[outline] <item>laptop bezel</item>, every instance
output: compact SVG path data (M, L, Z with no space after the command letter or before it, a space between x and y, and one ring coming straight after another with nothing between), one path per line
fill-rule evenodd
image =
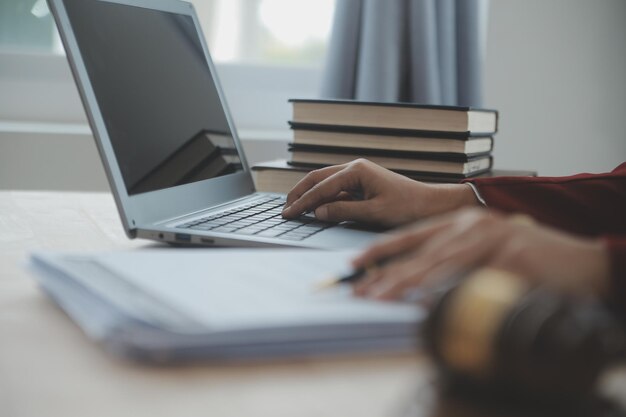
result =
M135 195L129 195L99 106L66 9L64 0L47 0L51 11L54 16L87 116L125 230L129 237L135 237L138 228L147 228L154 224L203 210L250 195L256 191L249 166L213 63L196 13L192 4L178 0L95 0L97 1L185 15L191 17L201 42L208 66L243 166L243 171L225 176Z

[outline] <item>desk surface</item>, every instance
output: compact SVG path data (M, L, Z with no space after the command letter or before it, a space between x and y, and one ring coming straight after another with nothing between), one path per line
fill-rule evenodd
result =
M88 339L38 288L23 267L30 251L41 249L66 250L96 250L147 247L149 242L128 240L124 234L111 196L106 194L28 192L0 192L0 417L44 416L48 417L197 416L269 416L273 417L338 416L394 416L403 414L425 367L418 355L345 358L231 365L197 365L173 368L154 368L137 365L108 356Z
M418 355L365 356L266 363L219 365L198 364L181 367L146 367L111 357L87 339L81 332L38 288L23 267L30 251L40 249L63 250L98 250L147 247L151 242L129 240L124 236L111 195L104 194L24 192L0 192L0 417L123 417L200 416L223 417L308 417L334 416L385 417L458 417L495 416L452 401L435 401L436 395L428 382L430 373L426 361ZM606 381L605 391L626 402L626 369ZM499 417L521 414L497 414Z

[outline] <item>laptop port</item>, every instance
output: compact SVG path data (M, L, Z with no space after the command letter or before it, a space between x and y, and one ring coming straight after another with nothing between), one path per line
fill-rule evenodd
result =
M192 242L191 241L191 235L187 234L176 233L175 236L176 241L188 243Z

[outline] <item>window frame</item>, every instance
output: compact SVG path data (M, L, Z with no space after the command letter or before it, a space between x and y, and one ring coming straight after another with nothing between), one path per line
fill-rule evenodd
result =
M0 97L0 120L8 122L67 124L88 124L66 57L58 54L0 52L0 91L4 92ZM285 130L290 116L290 106L287 99L297 97L317 97L321 80L321 68L278 66L266 66L247 64L216 64L218 75L227 99L228 105L239 130Z

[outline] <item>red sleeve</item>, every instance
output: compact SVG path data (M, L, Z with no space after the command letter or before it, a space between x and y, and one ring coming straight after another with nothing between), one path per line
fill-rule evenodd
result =
M610 173L600 174L582 174L566 177L501 177L472 179L464 182L471 182L476 188L489 207L506 212L526 213L542 223L577 234L589 236L598 236L603 235L609 252L611 265L611 287L610 302L622 316L626 318L626 162Z
M600 174L582 174L566 177L505 177L481 178L466 180L474 185L489 207L505 212L515 212L528 214L538 221L572 233L590 236L598 236L604 234L626 234L626 162L610 173Z

